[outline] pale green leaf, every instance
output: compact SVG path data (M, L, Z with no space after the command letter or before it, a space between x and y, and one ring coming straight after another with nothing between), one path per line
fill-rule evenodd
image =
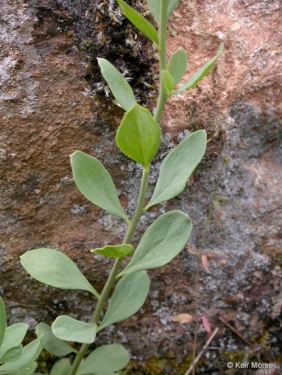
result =
M21 356L22 352L22 345L18 345L20 346L13 347L7 350L0 358L0 364L1 364L14 361L18 359Z
M81 272L76 265L68 256L61 252L53 249L46 248L37 249L28 251L20 257L23 266L32 277L41 282L54 287L64 289L71 289L86 290L93 294L98 298L100 298L96 290L91 285Z
M111 90L113 95L121 107L126 111L130 109L136 102L133 91L127 81L117 69L108 61L102 58L98 58L98 63L101 69L101 73L108 84Z
M126 319L134 314L141 308L144 303L149 292L150 283L150 279L145 271L139 271L125 276L119 281L114 292L110 302L103 320L99 326L98 331L112 324Z
M212 202L214 207L217 211L222 212L219 201L217 200L213 200Z
M33 372L36 370L37 366L37 362L34 362L32 363L24 369L19 370L21 371L13 372L12 375L31 375L29 374L37 375L41 375L43 374L35 373ZM46 375L48 375L47 373Z
M156 186L153 195L145 208L146 209L156 204L170 199L176 196L182 192L186 186L187 180L200 162L205 152L206 146L206 132L202 130L199 130L186 137L180 144L167 155L161 165L160 171Z
M101 163L97 159L86 154L80 151L75 151L71 156L71 162L74 180L81 193L90 201L94 204L100 207L111 214L121 217L128 223L129 221L121 206L116 193L115 187L110 175Z
M1 297L0 298L0 349L4 338L5 332L7 326L6 319L6 312L4 303Z
M160 139L160 130L158 125L149 111L139 105L134 105L125 115L117 131L116 140L117 145L123 153L143 166L147 169L152 159L155 155L159 147Z
M159 24L160 18L160 4L161 0L147 0L148 6L151 12ZM181 0L168 0L167 17L168 18L172 13L180 1Z
M160 267L171 261L184 247L190 235L192 228L192 223L189 217L180 211L171 211L160 216L147 230L143 236L129 263L118 276L119 277L123 275L138 271L139 270L143 270Z
M120 245L107 245L102 248L98 248L96 249L90 250L90 252L95 253L108 257L114 258L118 258L131 254L134 250L132 246L128 244L122 244Z
M73 348L67 344L63 341L59 339L53 334L50 326L44 323L41 323L36 326L36 332L37 336L39 336L43 335L42 344L43 348L50 353L58 357L62 357L67 355L72 352L77 353L77 350Z
M94 350L85 360L81 365L77 371L77 375L93 374L94 369L96 373L105 373L112 372L120 370L126 366L129 361L129 357L128 353L122 345L114 344L104 345Z
M169 72L167 70L163 70L162 72L161 70L161 77L163 81L165 87L168 92L169 92L174 89L175 84L173 79Z
M9 349L20 346L26 334L28 328L28 324L24 323L17 323L6 328L5 334L0 351L0 357L2 357Z
M56 337L62 340L82 343L89 344L94 342L96 337L97 325L93 323L88 323L77 320L69 316L63 315L56 318L52 325L52 331Z
M53 365L50 375L66 375L68 374L70 369L71 369L71 365L68 359L64 358L63 358L59 360Z
M158 45L158 34L156 30L152 24L148 21L140 14L136 11L130 6L122 0L117 0L118 3L122 10L122 11L126 17L130 20L130 22L134 25L142 32L152 41L157 45Z
M215 64L219 56L222 54L223 50L223 44L221 44L216 55L200 68L190 79L179 88L171 92L171 95L174 95L180 93L193 87L196 86L199 81L206 76Z
M175 85L179 82L185 73L187 65L187 58L185 50L181 47L171 55L168 66L168 71L173 80Z
M23 348L21 357L15 361L6 363L4 365L0 366L0 373L1 375L5 374L10 374L25 368L32 364L39 355L42 349L41 343L42 337L36 339L29 344L27 345Z

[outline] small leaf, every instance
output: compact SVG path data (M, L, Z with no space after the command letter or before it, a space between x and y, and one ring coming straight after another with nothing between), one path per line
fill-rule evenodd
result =
M42 248L28 251L20 257L23 266L32 277L41 282L54 287L64 289L69 289L86 290L93 294L99 299L99 295L97 292L91 285L81 272L76 265L68 256L61 252L53 249L46 248Z
M208 266L208 259L206 255L202 255L202 262L203 266L206 271L206 272L210 273Z
M157 152L160 141L160 130L158 125L149 111L139 105L134 105L125 115L118 129L116 137L116 143L117 145L123 153L143 166L147 169L151 161Z
M166 264L170 261L182 250L190 235L192 228L192 223L188 216L180 211L171 211L160 216L146 231L133 255L132 259L122 272L117 277L141 270L143 270L160 267Z
M121 0L117 0L118 3L122 10L122 11L126 17L130 20L130 22L134 25L142 32L152 41L157 45L158 45L158 34L156 30L153 25L126 3L125 2Z
M102 248L98 248L93 250L90 250L90 252L95 253L106 256L107 257L114 258L118 258L131 254L134 250L132 246L128 244L123 244L119 245L107 245Z
M0 364L1 364L14 361L18 359L21 356L22 352L22 345L20 345L16 347L13 347L7 350L0 358Z
M216 200L223 201L228 201L229 199L229 198L225 196L217 195L216 198Z
M59 360L53 365L50 375L67 375L69 372L71 368L71 365L68 359L63 358Z
M4 365L0 366L0 375L13 373L22 369L24 370L27 367L34 362L40 353L42 349L41 343L42 337L36 339L29 344L27 345L23 348L21 357L15 361L6 363Z
M167 70L163 70L162 72L161 70L161 76L165 87L168 92L170 92L174 87L175 86L174 81L171 75L170 74Z
M223 44L221 44L216 55L199 69L185 84L178 89L171 92L171 95L174 95L180 93L193 87L197 85L198 82L202 80L209 72L215 64L219 56L222 54L223 50Z
M52 332L51 327L44 323L41 323L36 326L36 332L37 336L39 336L43 335L42 344L43 348L50 353L58 357L62 357L67 355L72 352L77 353L77 350L73 348L67 344L63 341L57 338Z
M208 318L203 315L202 314L201 319L203 324L209 336L211 333L211 329Z
M160 1L162 0L147 0L147 3L150 10L153 15L159 24L160 18ZM167 14L167 18L170 16L178 4L180 0L169 0L168 3Z
M212 202L214 207L217 211L222 212L221 209L220 205L218 200L213 200Z
M108 84L115 98L122 108L126 111L130 109L136 102L132 89L125 78L122 75L110 62L102 58L98 58L98 63L101 69L101 73Z
M158 203L171 199L181 193L185 187L188 179L195 169L201 160L205 152L206 146L206 132L202 130L199 130L186 137L179 145L168 154L162 163L157 183L153 195L145 208L145 210Z
M6 329L5 334L0 351L0 357L2 357L9 349L17 347L21 344L24 338L28 328L28 324L24 323L17 323L11 326L10 326Z
M69 316L63 315L56 318L52 325L52 331L56 337L62 340L82 343L89 344L94 342L96 337L97 325L93 323L88 323L77 320Z
M6 319L6 312L4 303L2 298L0 296L0 349L4 338L5 332L7 326Z
M174 87L179 82L185 73L187 65L187 56L185 50L182 48L180 48L172 54L169 61L168 67L168 71L174 82Z
M94 204L100 207L111 214L121 217L129 224L129 221L121 206L116 193L115 187L110 175L101 163L97 159L86 154L80 151L75 151L71 156L71 162L74 180L80 192L89 200Z
M171 318L172 321L179 322L182 324L192 322L190 321L194 320L193 316L192 316L189 314L181 314L177 315Z
M103 320L98 328L98 331L112 324L122 320L126 319L134 314L141 308L144 303L149 292L150 280L146 272L140 271L124 276L118 283L112 297L105 315Z
M122 345L114 344L100 346L94 350L85 360L81 365L77 371L77 375L93 374L93 368L96 373L106 373L110 372L119 371L127 365L129 361L129 357L128 353Z

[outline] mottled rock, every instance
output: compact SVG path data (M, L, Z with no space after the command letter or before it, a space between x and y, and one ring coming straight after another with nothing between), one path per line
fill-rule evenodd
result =
M149 90L155 73L150 69L149 44L136 33L137 46L129 43L132 30L122 42L129 50L120 58L111 55L115 49L119 55L118 36L113 31L127 28L118 12L110 22L110 9L116 9L111 0L108 8L95 1L34 0L16 1L3 0L0 6L1 37L0 64L0 113L1 222L0 226L1 248L1 294L7 306L9 323L26 320L32 328L40 321L51 323L57 315L71 313L75 318L90 319L93 304L87 293L58 291L38 283L25 273L18 258L26 250L45 246L60 249L71 257L99 291L110 269L112 261L91 255L89 249L111 243L120 243L126 230L122 221L94 207L79 194L72 180L69 155L77 149L90 153L100 159L110 171L125 209L131 216L138 191L141 169L120 154L114 143L114 135L122 114L122 110L114 105L99 74L95 60L97 56L112 58L119 68L141 76L132 85L141 102L153 107L154 90ZM212 73L195 88L168 101L161 125L164 134L160 151L153 163L149 191L153 190L161 159L191 131L206 128L210 140L204 159L180 197L151 210L142 218L137 237L162 211L180 208L191 216L195 224L189 245L199 249L207 215L224 154L229 159L219 179L219 195L228 198L220 202L221 211L214 210L203 249L208 258L210 274L200 270L198 313L209 317L212 327L220 326L217 343L221 353L245 351L245 344L218 320L218 315L232 321L237 330L250 340L255 334L258 345L260 335L269 332L268 343L274 356L281 358L281 269L282 183L281 68L281 5L279 0L265 1L238 1L207 0L203 1L182 1L169 22L168 56L181 45L186 49L189 63L186 78L216 53L219 44L224 43L225 49ZM152 279L150 297L140 312L128 320L101 332L99 342L123 342L137 361L148 361L143 374L169 374L184 373L188 367L180 361L191 352L194 326L171 322L170 317L179 313L195 313L195 280L197 258L185 249L170 265L150 272ZM203 364L202 373L213 367L218 351L208 351ZM205 330L200 326L200 346L206 338ZM219 266L222 258L226 265Z

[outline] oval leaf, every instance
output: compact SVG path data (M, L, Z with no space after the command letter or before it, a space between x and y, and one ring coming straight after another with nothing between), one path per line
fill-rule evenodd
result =
M162 72L161 70L161 76L165 87L168 92L170 92L174 87L175 86L174 81L171 75L170 74L167 70L163 70Z
M118 258L131 254L134 250L132 246L128 244L122 244L120 245L109 245L102 247L104 248L99 248L92 250L90 250L90 252L95 253L106 256L107 257L114 258Z
M185 50L182 48L180 48L172 54L169 61L168 67L168 71L171 76L173 80L175 85L179 82L185 73L187 65L187 58Z
M4 303L1 297L0 298L0 349L4 338L5 332L7 326L6 319L6 312Z
M8 374L13 373L22 369L24 369L28 366L33 362L34 362L40 353L42 349L41 343L42 337L36 339L29 344L27 345L23 348L21 357L15 361L6 363L4 365L0 366L0 374Z
M19 346L11 348L4 353L2 357L1 355L0 361L0 365L1 364L9 362L12 362L16 360L21 356L22 352L22 345L19 345Z
M185 84L178 89L171 92L171 95L174 95L180 93L193 87L196 86L199 81L206 76L215 64L219 56L222 54L223 50L223 44L221 44L216 55L199 69Z
M192 228L192 223L189 217L180 211L171 211L160 216L146 231L133 255L132 259L122 272L117 276L119 277L123 275L137 271L160 267L171 261L184 247L190 235Z
M68 374L70 369L71 369L71 365L68 359L63 358L63 359L58 360L53 366L51 370L51 371L50 375L66 375Z
M158 203L171 199L181 193L185 187L188 179L200 162L205 152L206 146L206 132L202 130L199 130L186 137L180 144L167 155L161 166L157 183L153 195L145 209L145 210Z
M158 34L156 30L153 25L126 3L125 2L121 0L117 0L118 3L122 10L122 11L126 17L130 20L130 22L134 25L142 32L152 41L157 45L158 45Z
M21 371L13 372L12 375L31 375L29 374L38 375L43 375L41 374L33 372L36 370L38 364L36 363L38 362L33 362L24 369L19 370Z
M94 342L96 337L97 325L93 323L82 322L69 316L63 315L56 318L52 325L52 331L56 337L62 340L83 343L89 344Z
M77 371L77 375L93 374L94 370L96 375L96 373L104 373L118 371L125 367L129 361L129 357L128 353L122 345L114 344L104 345L94 350L85 360L81 365Z
M115 187L110 175L101 163L97 159L86 154L80 151L75 151L71 156L71 165L72 167L74 180L78 188L83 195L94 204L100 207L111 214L121 217L128 223L129 221L121 206L116 193Z
M130 109L136 102L133 91L127 81L117 69L108 61L102 58L98 58L98 63L101 69L101 73L108 84L111 90L113 95L122 108L126 111Z
M149 111L139 105L134 105L125 115L117 131L116 140L117 145L123 153L140 164L146 169L147 169L151 161L157 152L160 141L160 130L158 125Z
M86 290L93 294L99 299L99 295L97 292L91 285L81 272L76 265L68 256L61 252L53 249L43 248L28 251L20 257L23 266L29 274L37 280L51 286L63 289L71 289Z
M24 338L28 328L28 324L24 323L16 323L6 329L5 334L0 351L0 357L2 357L9 349L20 346Z
M149 292L150 280L146 272L144 271L140 271L124 276L118 283L114 292L107 310L103 320L99 326L98 331L112 324L122 320L126 319L134 314L141 308L144 303Z
M161 0L147 0L148 6L151 12L159 24L160 16L160 4ZM171 15L174 9L175 9L178 4L180 0L170 0L168 1L167 14L167 18Z
M37 336L39 336L43 335L42 344L43 348L49 352L50 353L58 357L62 357L67 355L72 352L77 353L76 349L73 348L67 344L63 341L57 338L52 332L51 327L44 323L41 323L36 326L36 332Z

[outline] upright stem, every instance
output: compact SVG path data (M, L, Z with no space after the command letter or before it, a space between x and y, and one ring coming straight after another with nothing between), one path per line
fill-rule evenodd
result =
M149 170L144 168L141 182L138 200L134 216L128 228L124 238L123 243L130 244L131 241L141 216L142 216L148 182ZM113 285L116 279L116 276L121 265L123 257L116 259L113 266L110 274L99 298L96 306L92 320L92 323L98 324L100 317L102 311L110 292ZM81 361L84 357L87 350L90 344L83 344L80 349L73 363L68 375L75 375Z
M160 8L160 12L159 35L159 44L158 48L159 56L159 68L160 72L166 69L166 40L167 18L167 4L168 0L161 0ZM154 117L157 123L159 123L164 106L167 98L166 94L166 90L160 73L160 89L159 94L158 101Z

